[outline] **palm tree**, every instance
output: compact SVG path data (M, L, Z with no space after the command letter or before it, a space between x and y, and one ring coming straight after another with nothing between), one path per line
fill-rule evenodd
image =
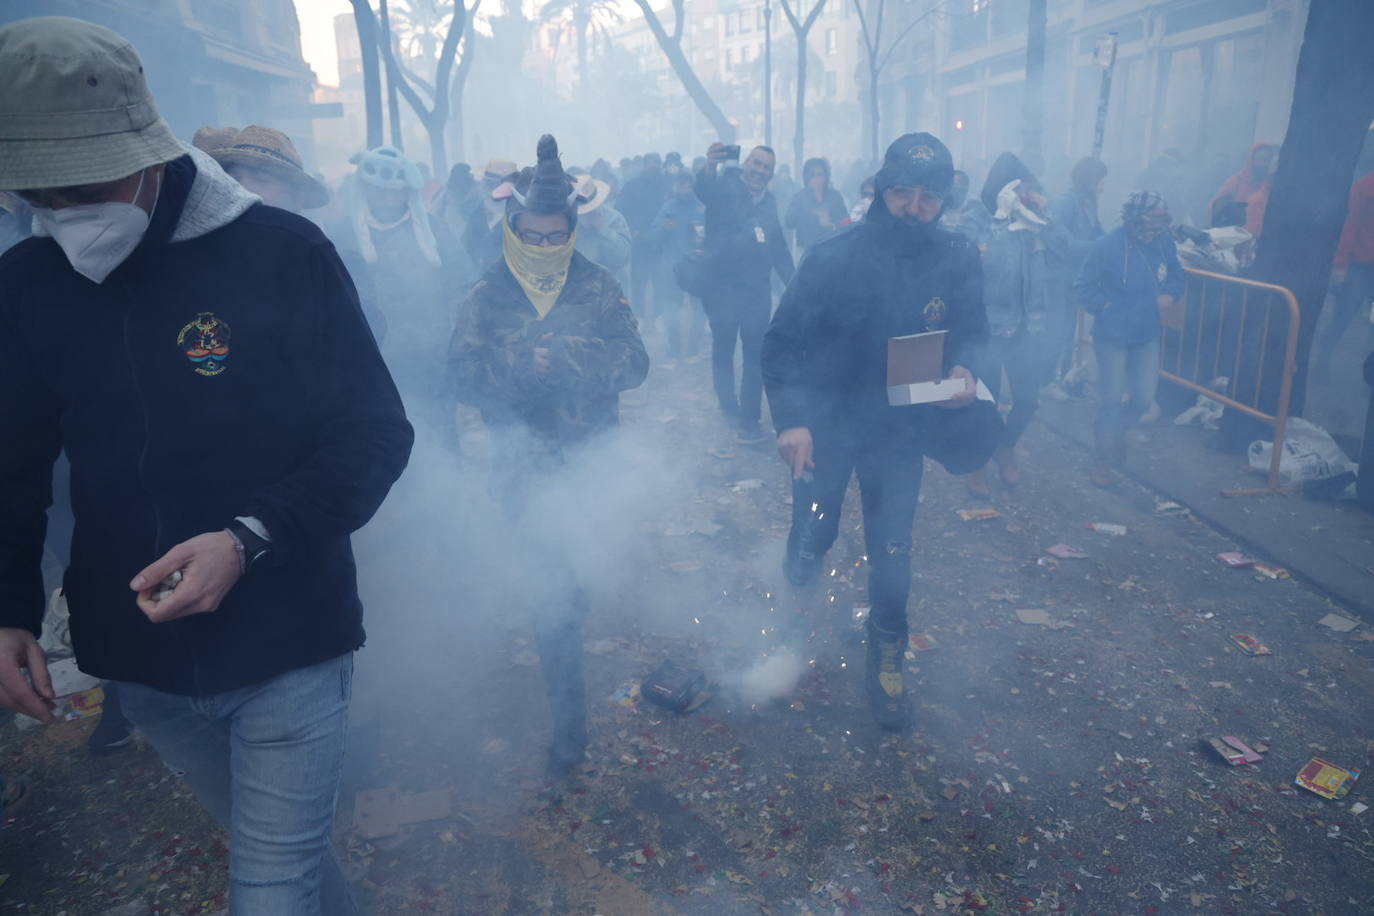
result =
M579 95L585 100L590 85L588 61L588 38L599 36L609 44L610 28L623 20L616 0L546 0L539 12L539 20L545 22L560 22L567 21L577 41Z
M391 14L393 35L402 57L423 64L419 69L423 72L431 70L437 59L437 53L447 35L454 8L453 0L405 0L404 5L399 5Z

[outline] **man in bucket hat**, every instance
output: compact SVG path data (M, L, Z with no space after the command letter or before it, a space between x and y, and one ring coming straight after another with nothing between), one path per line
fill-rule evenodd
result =
M118 683L126 713L230 833L229 898L233 914L314 914L353 912L346 883L329 849L351 683L351 658L364 639L349 536L372 515L407 461L413 434L335 250L309 220L259 203L202 152L178 143L156 111L136 50L116 33L77 19L25 19L0 29L0 189L15 191L34 208L37 233L0 257L0 583L0 705L51 722L52 684L37 642L44 606L40 562L54 458L63 450L70 459L75 524L66 583L72 642L82 671Z
M872 604L867 626L866 694L873 714L881 727L897 731L905 726L910 708L902 671L908 631L907 604L911 583L912 531L922 477L922 454L937 456L932 447L947 414L968 410L975 397L973 372L988 336L978 251L962 237L936 226L953 179L952 159L944 144L928 133L912 133L893 142L875 179L876 196L863 223L812 248L785 294L763 342L763 373L780 454L793 473L793 512L783 572L795 587L813 583L838 533L844 495L852 475L859 477ZM890 338L944 330L944 377L964 380L963 392L938 405L888 406L886 368Z
M197 130L192 143L207 153L232 177L251 192L259 195L266 204L297 212L324 207L331 199L327 187L304 170L301 157L287 134L273 128L251 125L243 129L203 127Z

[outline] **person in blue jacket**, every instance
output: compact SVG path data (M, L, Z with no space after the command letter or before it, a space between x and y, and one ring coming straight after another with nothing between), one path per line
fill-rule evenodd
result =
M1094 317L1093 336L1100 402L1094 426L1096 457L1091 480L1101 487L1111 483L1111 471L1124 464L1126 447L1125 432L1153 402L1158 380L1161 314L1170 310L1183 291L1184 277L1169 229L1172 221L1167 204L1159 194L1149 191L1133 191L1122 208L1122 224L1095 242L1074 287L1079 305Z

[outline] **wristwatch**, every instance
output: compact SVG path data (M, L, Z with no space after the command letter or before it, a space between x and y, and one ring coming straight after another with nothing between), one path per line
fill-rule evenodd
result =
M240 556L242 564L242 571L246 574L260 561L271 553L271 546L270 541L256 533L242 521L236 519L227 524L226 529L241 547L242 552Z

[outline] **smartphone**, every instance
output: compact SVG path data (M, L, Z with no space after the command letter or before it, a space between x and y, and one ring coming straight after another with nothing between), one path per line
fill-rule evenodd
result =
M724 146L724 158L727 160L732 160L739 161L741 153L741 147L738 143Z

